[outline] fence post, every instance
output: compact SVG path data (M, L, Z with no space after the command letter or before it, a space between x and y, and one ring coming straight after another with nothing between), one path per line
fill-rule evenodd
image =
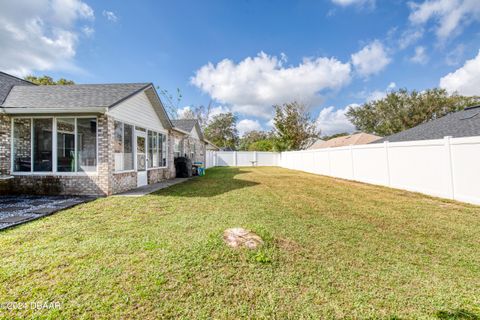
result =
M447 177L447 189L446 196L452 199L455 199L454 185L453 174L452 155L451 154L451 136L445 136L444 138L445 156L445 169Z
M235 151L233 152L233 156L234 160L233 158L234 164L234 166L237 166L237 152Z
M385 158L386 167L387 179L387 186L391 186L390 170L389 159L388 150L389 146L389 142L387 141L384 142Z

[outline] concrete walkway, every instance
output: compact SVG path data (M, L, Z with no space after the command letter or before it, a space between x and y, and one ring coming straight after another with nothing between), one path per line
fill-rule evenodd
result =
M115 196L137 197L146 195L157 191L171 186L177 184L184 182L192 178L174 178L176 179L162 181L154 184L147 185L121 193L114 195Z

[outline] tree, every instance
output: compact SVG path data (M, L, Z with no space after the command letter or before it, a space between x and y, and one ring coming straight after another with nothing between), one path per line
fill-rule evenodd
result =
M385 98L365 103L358 107L350 107L346 114L347 118L355 125L358 130L382 136L387 136L416 126L423 123L443 116L454 111L462 110L466 107L478 104L480 101L480 97L469 97L461 96L455 93L450 95L446 90L437 88L419 92L414 90L409 92L407 89L402 89L388 93Z
M211 108L212 102L211 100L207 107L203 106L204 105L190 107L186 110L185 110L181 116L182 119L194 119L198 120L200 126L204 131L207 126L209 122L210 118Z
M267 132L255 130L254 130L247 132L240 138L239 143L238 150L249 150L250 146L254 143L258 141L265 140L269 138L269 134Z
M26 80L39 85L71 85L75 84L74 81L61 78L56 81L51 77L45 75L41 77L38 77L31 75L25 77L25 81Z
M159 93L163 98L162 102L165 109L170 119L177 119L178 117L179 106L183 96L179 88L176 89L176 91L175 96L168 91L167 89L162 89L161 90L159 86L157 86L157 90L159 90Z
M250 151L274 151L276 150L275 143L275 139L273 138L269 138L265 139L256 141L251 144L250 145L247 150Z
M281 105L275 105L274 129L275 139L275 146L278 151L293 150L298 150L303 149L310 145L312 141L319 138L320 132L315 122L307 112L305 106L297 102L292 102Z
M217 146L221 148L228 148L235 149L238 139L238 132L236 128L236 122L237 120L233 113L224 113L215 115L206 127L204 133L206 138L210 141Z

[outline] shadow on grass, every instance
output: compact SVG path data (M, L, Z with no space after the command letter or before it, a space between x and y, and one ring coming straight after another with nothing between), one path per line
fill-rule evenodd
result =
M438 319L447 320L480 320L480 316L479 315L463 309L457 309L459 310L455 310L445 311L446 310L438 311L434 314Z
M207 170L207 174L201 177L197 177L187 182L153 193L152 195L157 195L181 197L212 197L232 191L254 186L260 184L256 182L241 179L241 175L249 173L252 171L241 168L234 168L218 167Z

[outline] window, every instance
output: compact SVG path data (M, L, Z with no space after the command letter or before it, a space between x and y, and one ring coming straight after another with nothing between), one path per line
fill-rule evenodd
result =
M75 165L75 118L58 118L57 121L57 172L76 172Z
M114 155L115 171L133 170L134 168L133 138L134 134L134 126L117 121L114 121Z
M13 123L13 171L18 172L93 172L97 170L97 118L91 118L57 117L59 118L14 118ZM53 144L56 138L56 145Z
M161 133L148 130L148 141L147 139L148 146L148 168L166 167L166 135Z
M161 142L161 144L162 164L160 164L164 167L168 166L167 165L167 136L163 134L160 134Z
M52 140L52 123L53 119L33 119L33 172L52 172Z
M174 155L175 157L179 157L183 156L183 139L177 138L175 138L174 143Z
M97 150L97 143L96 139L97 125L97 120L88 118L77 118L77 145L78 159L77 165L78 171L89 172L96 171L97 163L97 156L96 158Z
M29 118L27 119L14 119L14 123L13 144L14 142L13 157L14 165L13 170L17 172L31 172L31 132L32 134L31 125L31 119Z
M133 150L134 146L134 128L132 125L124 124L124 140L123 138L124 144L124 156L123 158L124 170L133 170L134 168L134 154Z

